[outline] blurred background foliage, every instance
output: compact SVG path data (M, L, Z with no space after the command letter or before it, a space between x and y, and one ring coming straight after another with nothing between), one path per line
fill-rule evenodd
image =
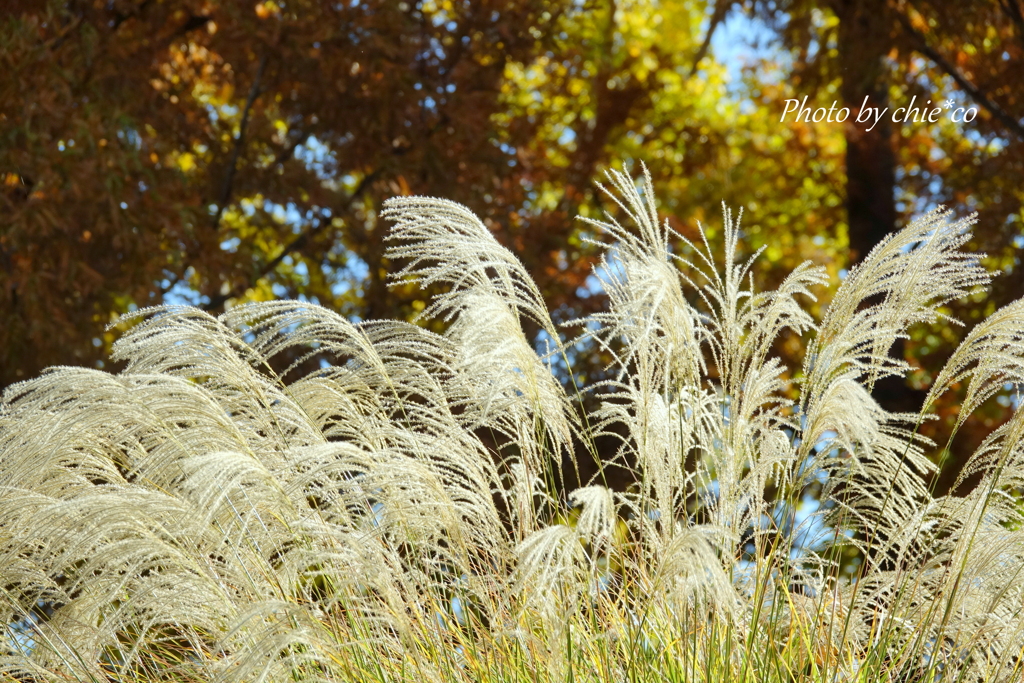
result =
M744 208L743 244L748 252L767 246L756 273L768 289L805 258L827 266L836 282L883 236L938 203L980 215L974 245L1001 274L992 292L962 303L952 312L967 325L923 327L893 349L917 368L907 382L882 383L877 400L893 411L914 406L944 358L975 321L1024 293L1020 263L1024 192L1024 2L1018 0L317 0L4 0L0 29L0 388L58 363L102 367L117 331L105 329L119 314L162 302L190 302L215 312L244 301L296 297L318 302L354 318L413 317L425 307L422 291L388 284L379 206L389 195L413 193L446 197L468 205L527 266L563 322L596 310L603 304L591 277L595 236L576 217L610 209L594 182L609 167L649 165L666 216L683 235L694 236L698 219L715 231L721 203ZM779 122L787 99L806 97L810 106L901 106L949 100L979 112L970 123L951 123L946 110L937 123L880 124ZM1012 409L1012 386L958 433L940 489L952 481L960 458ZM574 362L578 382L600 377L603 360L597 349L580 348ZM957 404L954 396L924 429L942 448ZM777 349L796 368L797 343Z

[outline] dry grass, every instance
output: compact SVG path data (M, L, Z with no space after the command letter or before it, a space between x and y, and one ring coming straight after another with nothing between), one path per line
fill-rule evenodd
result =
M950 360L919 414L889 414L871 398L876 379L908 370L887 352L910 325L941 319L944 305L988 283L977 256L962 252L970 224L934 211L880 245L841 284L819 325L803 309L813 288L826 283L822 269L805 263L774 291L757 291L739 251L739 223L725 212L723 253L686 241L657 220L648 177L639 191L628 177L611 174L612 193L637 230L594 221L615 243L599 270L609 307L586 323L587 338L562 341L540 294L521 264L464 207L441 200L403 197L389 202L394 257L409 264L397 276L445 286L426 313L452 323L443 337L406 323L377 321L356 325L319 306L292 301L242 306L215 318L193 308L144 310L114 352L128 367L118 374L62 367L9 389L0 410L0 623L10 625L0 644L0 672L15 680L322 681L1019 681L1024 643L1024 537L1019 492L1024 483L1024 412L991 434L967 467L982 483L966 498L932 497L924 482L934 467L917 429L936 398L955 384L968 387L962 417L1024 374L1024 304L1017 301L975 329ZM603 433L622 437L613 461L633 469L637 486L613 492L596 482L562 496L560 464ZM614 357L613 379L595 387L599 408L585 416L551 370L580 344L600 344ZM787 328L809 339L803 369L792 376L771 349ZM271 369L276 356L295 353L330 359L321 369L289 383ZM545 331L556 347L540 357L522 331L524 318ZM837 563L848 546L867 558L851 581ZM820 506L807 508L805 494L820 489Z

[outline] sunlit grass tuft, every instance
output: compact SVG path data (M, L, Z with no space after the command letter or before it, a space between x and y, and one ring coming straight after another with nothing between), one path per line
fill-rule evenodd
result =
M1005 385L1024 381L1024 307L1017 301L974 329L938 377L920 414L888 414L870 394L877 379L909 371L889 348L913 324L943 320L946 304L988 284L978 256L963 251L970 224L933 211L882 243L841 283L819 324L804 308L827 279L819 266L801 265L775 290L759 291L741 254L739 221L725 211L722 250L688 242L656 217L649 176L639 190L627 176L612 173L610 195L631 224L590 221L613 245L595 273L608 297L608 308L582 324L586 336L565 341L523 265L464 207L438 199L396 198L384 214L394 222L390 258L408 264L397 275L443 291L424 313L450 322L443 336L400 321L351 322L309 302L276 302L237 307L216 318L185 306L145 310L115 348L123 373L60 367L7 390L0 412L0 625L0 673L17 681L696 681L1020 681L1024 643L1024 530L1019 493L1024 484L1024 412L993 432L964 470L981 483L965 497L934 497L927 487L936 448L917 431L938 396L955 386L967 386L962 419ZM599 348L612 360L605 382L566 391L552 366L570 362L581 345ZM617 444L600 464L628 469L636 482L622 491L606 488L603 473L571 491L577 457L610 440ZM806 339L803 368L789 369L773 351L781 334ZM525 322L554 342L543 357L523 334ZM863 560L852 572L841 560L852 553Z

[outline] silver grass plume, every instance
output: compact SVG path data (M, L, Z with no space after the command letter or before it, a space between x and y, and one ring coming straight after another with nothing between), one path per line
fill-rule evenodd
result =
M606 676L624 680L638 652L665 652L694 638L695 671L715 660L715 632L728 641L723 662L736 675L754 659L749 647L779 647L800 662L832 661L837 681L871 665L906 672L940 668L963 681L1014 681L1024 646L1024 518L1018 495L1024 484L1024 418L1019 411L980 446L962 473L982 481L968 495L933 497L925 484L934 453L916 429L943 392L967 382L961 420L1007 384L1023 380L1024 306L1012 303L973 329L936 379L920 414L887 414L870 395L877 378L907 373L889 349L913 324L948 320L944 306L988 283L978 255L965 253L970 224L934 211L883 242L841 284L819 324L803 306L826 281L824 269L805 262L773 291L756 290L751 255L742 253L740 219L725 209L722 247L690 242L657 215L647 170L639 188L623 173L607 175L616 214L588 222L612 243L595 273L608 297L608 309L588 319L583 337L564 340L526 269L465 206L420 196L392 199L383 214L395 222L388 257L408 263L394 277L444 289L423 312L448 323L444 335L393 320L355 323L312 303L276 302L238 306L217 317L184 306L140 310L113 353L126 367L120 374L60 367L8 389L0 406L0 623L0 674L22 680L402 680L472 680L470 660L500 646L519 653L535 679L562 679L578 660L574 643L605 643ZM562 461L601 434L618 440L612 459L634 472L636 485L618 492L592 481L573 491L557 491ZM592 388L598 408L583 417L552 371L553 359L580 344L598 345L612 357L610 380ZM786 367L772 349L785 330L810 338L801 371ZM866 561L856 582L841 577L833 548L858 547ZM818 507L796 521L801 498L815 481L823 487ZM543 331L549 353L539 355L523 330L526 322Z

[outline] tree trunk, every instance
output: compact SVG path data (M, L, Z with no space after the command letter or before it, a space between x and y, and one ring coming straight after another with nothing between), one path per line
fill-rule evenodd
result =
M846 205L851 263L862 260L878 242L897 228L897 215L895 206L896 162L892 142L891 112L887 112L875 122L874 116L869 123L856 121L863 105L880 110L889 107L885 56L892 43L891 34L893 22L887 12L885 2L877 0L836 0L834 9L839 19L838 36L838 57L842 75L841 95L851 114L845 122L847 187ZM913 389L900 377L888 377L878 381L872 393L881 406L889 411L906 412L919 410L925 393ZM900 338L889 352L898 359L904 356L904 343Z
M876 243L896 228L895 189L895 158L891 141L891 118L888 112L874 125L855 122L862 105L879 109L888 107L886 67L884 59L891 45L892 20L887 15L885 2L877 0L838 0L833 4L839 20L838 35L838 58L842 76L841 95L851 114L844 123L847 146L846 152L848 235L854 261L862 259Z

